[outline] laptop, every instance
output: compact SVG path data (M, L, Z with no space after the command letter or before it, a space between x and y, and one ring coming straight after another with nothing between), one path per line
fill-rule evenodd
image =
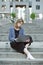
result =
M16 40L16 42L26 42L26 40L30 39L31 44L33 41L31 36L29 35L21 35L23 36L19 36Z

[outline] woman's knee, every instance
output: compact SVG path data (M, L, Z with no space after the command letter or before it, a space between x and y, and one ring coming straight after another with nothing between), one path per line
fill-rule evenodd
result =
M26 43L25 48L28 48L29 44L27 44Z

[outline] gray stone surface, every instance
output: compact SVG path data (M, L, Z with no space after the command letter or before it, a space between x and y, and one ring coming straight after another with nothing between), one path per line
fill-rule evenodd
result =
M31 35L34 41L43 41L43 20L36 20L34 21L32 22L34 23L25 23L23 26L25 33L26 34ZM0 41L8 41L9 29L13 24L9 22L8 24L7 21L5 25L0 26ZM2 23L4 24L4 22Z
M11 59L7 58L8 59L4 58L5 59L2 58L0 62L0 64L4 65L3 64L9 65L7 64L16 65L22 65L20 64L25 65L43 65L43 59L30 60L24 59L15 59L9 58Z
M16 53L12 52L0 52L0 59L3 58L10 58L17 59L15 58L20 59L26 59L26 55L24 54L19 53L15 52ZM29 52L37 59L43 59L43 52Z
M32 52L32 51L35 52L43 52L43 42L33 42L28 48L28 50ZM0 51L7 51L11 50L12 51L10 44L10 42L0 42Z
M1 25L0 28L0 65L43 65L43 22L38 20L37 21L33 21L33 23L29 24L31 23L26 23L23 25L24 31L25 29L25 34L27 34L31 35L33 39L35 42L32 43L31 46L28 47L28 49L32 55L37 59L33 60L28 60L26 59L26 55L19 53L18 53L10 47L10 41L9 43L8 38L9 28L14 24L10 23L6 23L8 24L4 23L7 25Z
M0 42L0 65L22 65L20 64L25 65L43 65L43 42L33 42L31 46L28 47L28 49L30 52L35 58L35 60L32 60L28 59L27 61L26 56L26 55L19 53L12 49L9 45L9 43L7 47L6 46L6 42ZM8 48L8 46L9 46L9 47Z

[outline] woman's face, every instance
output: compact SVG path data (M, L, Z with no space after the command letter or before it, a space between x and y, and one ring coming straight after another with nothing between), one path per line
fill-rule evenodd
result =
M19 27L23 26L22 25L22 22L20 22L16 25Z

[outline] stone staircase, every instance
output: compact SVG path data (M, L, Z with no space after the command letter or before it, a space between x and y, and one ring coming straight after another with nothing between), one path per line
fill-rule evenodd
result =
M23 26L23 27L25 31L26 36L28 34L32 36L34 42L31 44L32 45L28 47L28 49L32 55L37 59L33 60L28 60L26 59L26 55L19 53L14 50L10 47L10 43L8 39L9 28L13 25L12 23L8 22L8 23L4 25L0 25L0 65L43 65L43 19L42 21L38 20L34 20L36 21L33 21L33 23L25 23ZM3 24L5 23L7 22L3 22Z
M43 42L34 42L31 44L32 45L28 47L28 49L32 55L36 58L35 60L31 60L27 59L29 60L26 59L26 55L19 53L14 50L10 47L10 42L5 43L7 42L0 42L0 65L22 65L20 64L25 65L23 64L28 65L42 65L43 63ZM2 47L2 45L3 45L3 46Z
M25 34L31 35L34 41L40 41L38 42L43 41L43 20L39 21L41 20L36 20L34 21L32 22L34 23L26 23L23 25L24 31L25 29ZM12 23L8 23L5 25L0 26L0 41L8 41L8 37L9 29L13 24Z

